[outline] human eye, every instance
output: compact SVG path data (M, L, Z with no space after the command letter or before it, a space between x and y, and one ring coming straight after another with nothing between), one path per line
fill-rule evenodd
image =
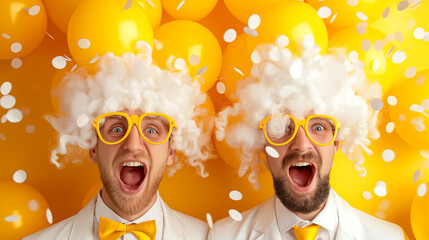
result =
M124 129L122 127L116 126L117 127L113 127L111 131L114 133L120 133L124 131Z
M315 131L321 131L325 130L325 127L323 125L319 124L315 125L313 127L314 132Z
M151 134L155 134L159 132L155 129L156 128L151 127L149 127L145 129L145 132Z

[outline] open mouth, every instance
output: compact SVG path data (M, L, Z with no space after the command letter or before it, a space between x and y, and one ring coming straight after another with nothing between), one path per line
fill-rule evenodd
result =
M120 171L120 179L126 193L133 193L139 190L143 183L147 173L146 167L140 162L132 161L127 161L122 164Z
M299 162L292 164L289 169L289 174L290 178L295 185L300 188L304 188L310 186L314 177L315 173L315 167L313 164L306 162Z

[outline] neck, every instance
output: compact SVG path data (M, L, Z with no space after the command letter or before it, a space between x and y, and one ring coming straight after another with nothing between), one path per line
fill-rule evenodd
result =
M316 210L312 212L308 213L294 212L294 214L298 216L300 218L304 220L311 221L320 213L325 206L327 201L325 199L325 202Z

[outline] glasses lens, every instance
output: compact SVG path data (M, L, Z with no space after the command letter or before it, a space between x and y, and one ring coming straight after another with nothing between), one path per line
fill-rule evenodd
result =
M105 141L111 143L117 142L123 138L127 132L128 128L128 120L124 116L118 115L111 115L104 117L100 122L99 126L99 130L101 137Z
M141 124L141 129L143 134L148 140L153 142L158 143L162 142L168 138L168 135L170 131L170 123L168 119L162 116L156 115L148 115L143 118Z
M293 120L287 116L274 116L270 118L270 119L267 123L266 128L266 132L270 141L274 143L279 144L289 141L293 134L295 129L295 124Z
M312 117L308 122L307 127L307 131L308 133L315 142L321 144L326 144L330 142L333 139L335 130L336 127L334 122L331 119L323 117Z

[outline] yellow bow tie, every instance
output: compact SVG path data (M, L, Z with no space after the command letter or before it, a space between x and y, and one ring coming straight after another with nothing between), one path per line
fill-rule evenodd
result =
M293 226L294 231L297 238L297 240L314 240L316 237L318 230L320 227L321 226L317 225L314 224L307 227L302 228L295 226Z
M116 240L126 233L131 233L135 235L139 240L154 240L156 235L156 221L154 220L149 221L136 224L132 224L126 225L100 216L99 231L100 240Z

